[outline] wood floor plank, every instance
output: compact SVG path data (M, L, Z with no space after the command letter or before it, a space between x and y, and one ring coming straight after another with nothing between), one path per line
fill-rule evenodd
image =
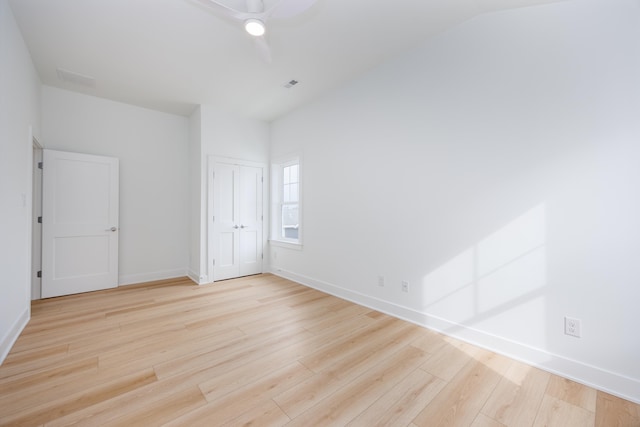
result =
M251 409L245 412L239 417L221 425L223 427L253 426L268 427L276 427L285 425L289 419L284 412L272 401L270 400L257 407Z
M445 336L439 333L427 330L423 334L414 341L412 345L417 347L428 353L435 354L440 352L442 350L452 345L448 342Z
M65 386L71 382L77 382L79 376L86 376L96 372L98 368L97 357L91 358L72 363L48 370L17 378L11 381L0 384L0 386L3 392L0 396L0 408L5 408L2 412L6 415L17 412L26 408L36 402L46 401L48 396L65 390ZM67 387L66 390L74 390L78 386L74 384L71 388Z
M479 353L479 349L469 344L453 340L445 341L445 345L438 348L435 352L432 357L428 359L422 367L426 371L447 381L452 380L458 373L462 369Z
M32 318L0 368L0 426L110 426L185 425L328 426L420 426L457 425L480 427L560 425L564 427L606 426L640 427L640 406L530 367L460 341L269 274L265 274L197 286L185 277L32 302Z
M161 381L155 381L114 397L97 402L82 409L48 422L47 427L58 427L74 425L90 425L101 426L114 423L116 419L125 420L144 416L150 408L158 408L163 407L162 402L169 402L178 396L182 397L176 408L179 413L168 415L166 413L162 416L168 419L179 416L181 407L194 405L189 409L192 410L207 403L198 387L198 382L202 380L201 375L187 375L183 377L175 377ZM133 425L123 421L121 425ZM204 378L209 378L205 374Z
M224 346L226 340L231 341L244 338L242 331L234 330L220 332L208 339L203 339L200 345L205 347L196 348L173 346L167 348L166 342L150 348L133 348L128 352L116 351L106 353L99 358L99 367L101 372L120 373L128 373L139 369L143 367L173 365L173 370L170 372L180 372L183 368L177 360L183 360L180 358L193 358L192 354L210 353L216 348ZM160 371L164 374L166 371Z
M562 378L556 375L552 375L549 381L546 393L547 394L558 399L579 407L591 412L595 412L596 408L596 402L597 394L595 389L583 385L568 379Z
M325 318L327 314L327 310L323 307L298 310L289 309L284 311L282 308L274 307L274 310L265 311L265 316L248 316L241 321L236 318L237 327L248 335L260 334L270 329L287 326L294 323L303 328L308 329L307 325L311 324L315 319L321 318Z
M305 328L312 332L319 332L330 329L344 322L354 318L364 317L373 323L373 318L364 315L368 312L368 309L364 307L355 305L350 305L346 307L333 312L329 316L325 314L325 315L313 319L306 324Z
M299 330L294 324L291 329L279 332L272 335L265 335L258 337L240 337L227 344L221 343L221 345L212 350L208 349L205 351L193 355L189 354L155 366L154 368L159 378L165 378L191 370L196 370L203 366L210 366L213 364L220 364L230 360L245 357L253 357L259 347L263 352L265 349L273 350L277 347L298 341L304 338L309 333Z
M412 422L419 426L429 426L468 425L472 424L489 397L512 362L511 360L493 353L479 350L480 356L476 359L472 359L442 390Z
M420 412L442 389L445 385L444 381L418 368L401 381L394 387L386 393L348 424L351 427L379 427L386 426L391 427L408 425Z
M271 397L314 374L298 362L294 362L280 369L266 373L258 378L252 383L248 384L220 397L216 396L209 404L175 420L168 425L198 425L198 419L214 420L217 426L243 416L250 412L257 410L259 415L261 410L256 408L262 407L265 402L272 402ZM201 389L207 389L207 384L202 384ZM211 394L206 398L213 398ZM289 421L288 416L285 421Z
M515 361L503 377L483 408L482 412L491 418L507 426L515 427L532 425L544 396L551 374Z
M121 328L101 334L88 337L85 337L74 340L69 343L68 353L71 354L81 353L86 354L103 354L114 349L134 344L145 338L156 335L164 335L179 331L184 332L186 328L180 323L173 322L165 325L161 324L152 326L125 330Z
M506 427L505 425L487 416L480 412L474 421L471 425L471 427Z
M63 356L67 354L69 350L69 344L57 344L59 345L45 346L30 350L20 350L12 351L6 359L3 364L2 376L0 378L11 376L11 370L7 368L14 366L25 366L27 363L44 359L50 360L51 357L59 356Z
M315 353L301 360L302 363L314 372L318 372L332 365L338 360L347 356L353 353L363 351L363 346L377 346L380 341L386 341L392 339L392 337L406 327L406 323L390 318L389 319L381 320L367 327L355 332L329 344Z
M104 334L112 332L116 332L120 330L118 324L112 324L101 322L88 324L83 328L80 326L67 329L68 328L59 329L65 333L53 333L45 332L28 336L20 336L16 343L17 350L31 350L38 351L40 348L67 345L73 341Z
M200 384L200 389L204 394L208 401L213 402L226 408L230 408L238 404L243 405L237 408L241 411L246 407L246 402L266 398L270 399L274 396L291 387L299 383L314 374L298 362L293 362L282 368L270 371L263 372L263 375L257 375L254 381L236 389L229 393L222 396L209 392L211 389L211 381Z
M385 360L394 355L416 337L417 329L410 325L392 341L383 342L374 350L369 348L365 351L353 352L346 356L338 359L334 364L295 387L273 398L292 419L296 417L339 389Z
M584 426L586 427L595 425L595 413L569 403L563 400L547 395L544 398L534 423L533 427L553 427L576 426Z
M184 390L179 390L160 399L150 402L143 406L139 405L136 410L120 417L114 419L101 425L102 427L119 426L148 426L159 425L169 418L177 416L194 411L206 404L206 400L200 391L198 387L192 387Z
M282 357L282 352L275 352L252 363L240 366L212 379L200 383L199 386L206 399L210 402L216 401L237 391L251 385L272 373L286 367L302 367L301 371L312 372L298 362ZM308 375L303 378L304 379L312 375Z
M604 392L598 391L597 394L595 427L640 427L640 405L635 404Z
M423 363L428 356L423 351L411 346L406 346L391 357L386 359L361 376L352 381L292 420L287 426L299 426L304 427L312 425L346 425L402 380L409 375Z
M42 403L35 401L30 404L27 409L18 412L13 414L0 414L0 424L30 425L44 423L85 408L99 402L110 399L134 389L156 381L157 378L152 370L147 370L136 374L120 378L105 384L100 385L88 390L78 391L76 394L64 396L53 395L54 399L50 401Z

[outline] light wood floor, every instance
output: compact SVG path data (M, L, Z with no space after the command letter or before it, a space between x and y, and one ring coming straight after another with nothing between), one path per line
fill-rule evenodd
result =
M478 348L271 275L262 275L197 287L185 278L34 302L31 321L0 369L0 425L185 426L251 425L258 426L477 426L640 426L640 406Z

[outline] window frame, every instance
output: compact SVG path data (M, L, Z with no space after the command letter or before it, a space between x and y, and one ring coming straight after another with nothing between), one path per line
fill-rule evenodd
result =
M276 163L272 164L272 189L271 193L272 211L271 237L270 241L277 246L300 250L302 248L303 230L302 201L303 197L302 170L302 162L300 156L291 156ZM283 235L282 212L285 205L295 205L296 203L284 201L284 172L285 168L298 164L298 199L297 203L298 209L298 239L288 238Z

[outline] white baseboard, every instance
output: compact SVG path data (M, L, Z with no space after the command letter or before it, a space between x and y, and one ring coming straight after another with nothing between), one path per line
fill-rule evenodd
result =
M434 316L383 300L353 291L322 281L281 269L276 268L271 270L273 274L355 303L413 323L517 360L538 368L636 403L640 403L640 381L608 371L574 360L550 353L545 350L532 347Z
M135 284L159 280L170 279L179 277L183 277L187 275L185 269L176 269L174 270L169 270L156 272L137 274L128 275L124 275L119 277L119 286Z
M0 345L0 365L3 363L10 351L13 346L21 333L26 326L30 319L30 309L28 306L27 308L14 323L14 324L5 336L1 338Z
M196 272L190 269L189 269L187 273L188 277L194 282L199 285L202 285L210 283L207 276L205 275L201 276Z

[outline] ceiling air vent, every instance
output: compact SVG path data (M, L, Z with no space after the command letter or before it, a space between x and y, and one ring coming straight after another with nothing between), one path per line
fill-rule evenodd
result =
M288 89L289 89L298 84L299 82L296 80L291 80L285 84L284 87Z
M66 70L59 68L57 70L57 75L60 80L64 82L73 84L81 86L95 88L96 86L96 82L95 78L84 75Z

